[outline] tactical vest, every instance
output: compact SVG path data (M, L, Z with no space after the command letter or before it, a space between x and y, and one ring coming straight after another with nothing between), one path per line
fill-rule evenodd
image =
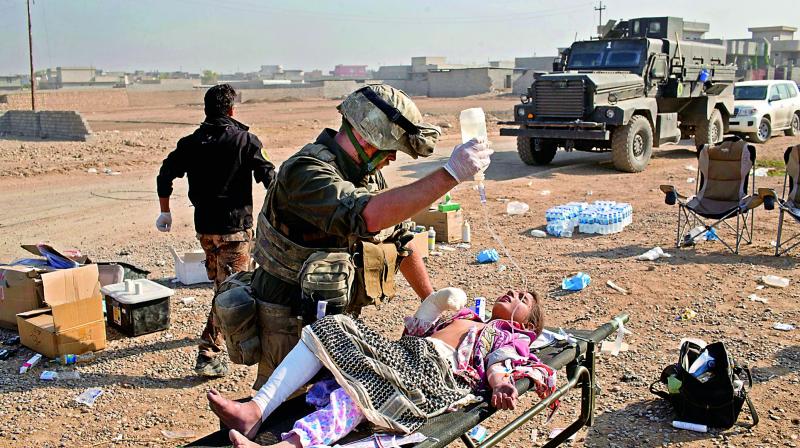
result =
M282 227L275 214L273 200L274 192L277 187L277 182L274 182L268 190L263 209L259 212L258 220L254 258L261 268L287 283L298 284L298 275L306 260L314 253L319 251L330 252L349 252L349 247L327 248L309 248L296 243L279 231L276 227ZM289 159L286 163L296 158L303 157L312 157L323 162L332 164L336 156L323 145L315 144L308 144L300 151Z
M353 297L348 306L347 311L357 315L361 307L381 301L394 295L394 279L400 260L395 244L382 244L394 231L394 227L382 230L368 241L361 241L355 237L350 238L346 247L310 248L297 243L287 237L288 231L286 226L277 219L273 199L277 181L269 187L262 211L259 213L254 257L261 269L290 284L300 285L298 277L305 263L313 254L321 252L336 253L347 253L354 256L358 279L353 290ZM285 163L300 157L311 157L328 164L333 164L336 156L324 145L308 144L296 154L289 158ZM367 188L371 191L380 191L380 185L370 184Z

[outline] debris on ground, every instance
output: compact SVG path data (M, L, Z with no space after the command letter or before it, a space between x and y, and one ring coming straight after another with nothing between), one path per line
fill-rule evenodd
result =
M578 272L575 276L569 277L562 280L562 289L572 291L578 291L583 289L590 284L591 280L590 276L587 274L582 272Z
M768 299L767 298L763 298L755 294L752 294L748 296L748 298L750 301L762 303L764 304L768 303Z
M791 324L781 323L775 323L772 328L777 330L784 331L791 331L795 329L796 328L795 326Z
M506 212L509 216L519 215L523 215L529 211L529 206L527 203L518 201L511 201L507 203Z
M608 280L606 284L608 286L618 292L624 295L628 294L628 291L614 283L612 280Z
M476 257L476 261L481 264L492 263L499 261L499 255L496 249L484 249L478 253Z
M761 280L765 285L776 288L785 288L789 285L790 281L789 279L773 275L766 275L761 277Z
M676 320L682 321L686 321L694 319L697 315L697 312L690 308L685 308L677 317L676 315Z
M81 404L91 407L95 402L99 396L103 394L103 389L98 387L93 387L88 389L76 397L75 401Z
M534 229L530 231L530 235L533 237L540 238L546 238L547 234L543 231L538 229Z
M671 257L671 255L663 251L661 247L657 246L636 257L637 260L644 261L653 261L659 258L667 258Z

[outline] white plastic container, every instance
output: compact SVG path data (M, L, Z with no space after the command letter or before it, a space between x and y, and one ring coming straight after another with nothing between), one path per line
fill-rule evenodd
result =
M464 221L462 225L462 242L467 244L471 243L471 229L470 225L468 221Z
M436 234L435 230L431 225L428 230L427 238L427 242L428 250L430 251L434 251L435 249Z
M169 327L170 319L170 296L174 294L173 290L147 279L139 279L137 280L129 280L119 283L102 287L101 291L106 298L107 318L109 325L130 336L135 336L164 330Z
M179 282L185 285L189 285L201 283L206 283L210 282L205 265L205 254L202 249L186 252L183 256L179 255L175 249L170 247L175 263L175 275Z

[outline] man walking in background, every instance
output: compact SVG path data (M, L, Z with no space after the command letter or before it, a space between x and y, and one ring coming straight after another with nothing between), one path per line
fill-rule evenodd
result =
M179 140L175 150L170 153L163 162L157 180L157 189L161 212L156 221L158 231L168 232L171 228L170 198L173 180L187 175L189 188L188 195L194 207L194 221L197 237L205 253L208 278L213 281L215 291L230 274L249 269L251 261L251 248L253 236L252 195L252 178L268 187L274 179L275 171L259 139L248 131L248 127L233 118L236 92L229 84L221 84L208 89L204 98L206 118L195 132ZM224 376L228 368L219 356L224 339L211 311L202 334L195 370L199 376Z

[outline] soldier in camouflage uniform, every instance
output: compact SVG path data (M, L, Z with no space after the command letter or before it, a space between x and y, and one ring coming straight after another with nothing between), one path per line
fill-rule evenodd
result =
M252 200L252 178L268 187L274 178L274 168L257 136L248 132L248 127L232 118L236 93L229 84L210 87L205 96L206 119L194 133L181 139L174 150L164 160L157 179L158 193L161 211L156 223L158 231L170 231L172 224L169 201L173 179L188 176L189 198L194 207L194 221L197 237L205 253L208 278L214 282L215 291L229 275L250 268L253 233ZM224 339L213 316L210 312L201 339L195 370L201 376L221 376L227 373L227 368L219 356Z
M379 170L395 160L397 150L414 158L430 156L441 132L437 127L424 123L417 107L405 93L386 85L373 85L356 90L337 107L343 118L340 130L324 129L317 139L284 162L259 214L254 255L260 266L254 274L251 286L256 298L261 339L261 358L255 388L259 388L298 340L301 327L317 318L315 303L302 293L297 278L305 260L316 251L344 251L352 254L354 263L359 271L349 303L342 309L326 309L327 314L342 312L358 315L362 307L390 297L394 290L394 272L399 269L421 300L433 292L423 259L408 246L413 236L401 223L428 206L460 182L473 179L475 174L487 166L492 152L483 141L474 140L456 147L445 166L406 186L390 189ZM377 255L379 270L370 269L374 260Z

